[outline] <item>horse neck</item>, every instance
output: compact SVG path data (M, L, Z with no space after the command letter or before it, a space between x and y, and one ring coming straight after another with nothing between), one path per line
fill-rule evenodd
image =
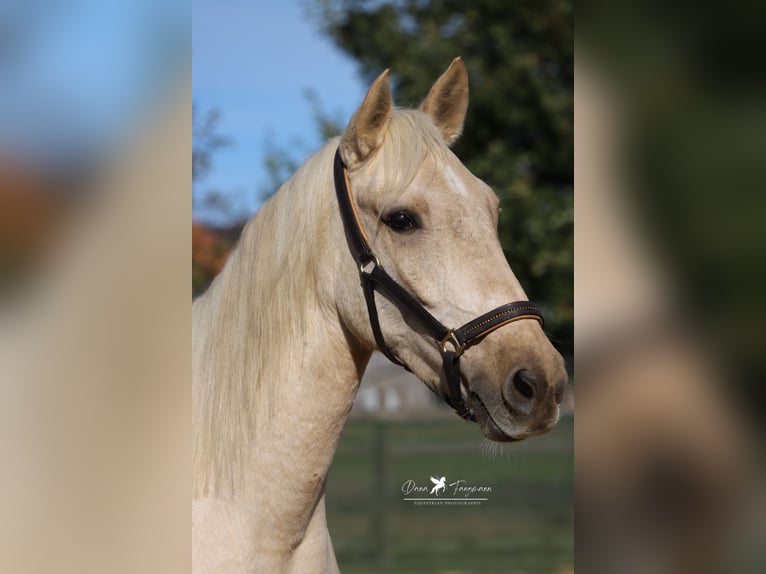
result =
M287 210L306 183L306 173L286 185L246 228L239 245L208 293L194 305L194 346L196 379L194 383L195 489L196 496L229 496L254 501L250 516L263 525L274 513L263 508L264 499L279 505L279 524L296 523L280 530L292 534L305 527L324 490L324 481L370 352L359 349L340 322L331 296L339 247L332 244L344 235L329 232L321 204L310 206L311 217L304 221L292 221ZM332 200L331 189L323 189L326 201ZM263 266L263 256L276 262ZM294 289L295 284L303 284L303 291ZM314 248L313 254L298 252ZM316 183L311 193L320 193Z

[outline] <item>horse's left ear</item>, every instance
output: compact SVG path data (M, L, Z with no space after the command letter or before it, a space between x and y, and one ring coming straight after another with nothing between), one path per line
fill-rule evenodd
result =
M467 69L459 56L453 60L449 67L435 83L419 108L429 115L439 129L443 138L448 145L452 145L461 135L467 109L469 89Z

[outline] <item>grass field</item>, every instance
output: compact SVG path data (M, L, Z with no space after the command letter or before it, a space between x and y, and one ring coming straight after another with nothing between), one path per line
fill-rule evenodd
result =
M501 453L488 453L476 426L454 418L420 421L378 421L353 419L346 425L328 481L327 492L328 522L339 564L344 574L385 572L410 573L550 573L571 572L573 561L573 417L564 417L556 428L548 435L505 447ZM430 475L447 476L447 483L460 478L473 485L492 487L481 506L415 506L403 500L402 484L409 479L430 487Z

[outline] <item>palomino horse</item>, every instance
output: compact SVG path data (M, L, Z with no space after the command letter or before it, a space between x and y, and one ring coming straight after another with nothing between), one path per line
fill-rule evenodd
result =
M457 58L437 81L418 110L393 110L387 70L376 79L342 136L332 140L308 160L247 225L238 246L206 294L193 304L193 563L195 572L338 572L325 520L325 478L366 365L376 346L407 367L430 388L445 398L465 418L475 420L486 437L499 441L518 440L547 431L556 423L566 377L563 361L543 332L536 307L529 303L503 255L497 236L498 199L489 187L472 175L448 148L460 135L468 103L468 76L463 62ZM442 324L464 326L449 331Z

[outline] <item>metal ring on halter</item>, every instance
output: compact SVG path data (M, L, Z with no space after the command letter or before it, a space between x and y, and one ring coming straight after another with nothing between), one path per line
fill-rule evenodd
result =
M369 275L373 272L376 267L380 267L380 261L374 253L370 253L368 257L364 260L359 263L359 270L361 275ZM372 267L368 270L365 269L372 263Z
M456 335L454 331L450 329L445 337L440 342L440 347L443 354L448 352L447 345L451 343L454 348L454 359L458 358L462 353L465 347L465 344L461 344Z

